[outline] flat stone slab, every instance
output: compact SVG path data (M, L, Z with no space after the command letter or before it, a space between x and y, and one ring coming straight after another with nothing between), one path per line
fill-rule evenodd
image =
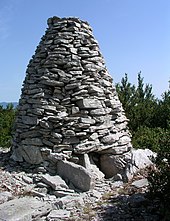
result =
M55 205L61 209L70 208L78 207L83 206L84 206L84 203L83 196L81 195L77 196L66 196L59 198L58 197L55 201Z
M42 182L43 182L48 185L50 186L55 190L63 188L68 189L68 187L64 180L59 176L58 175L54 176L48 175L50 174L44 174L46 175L42 175Z
M102 108L103 107L100 101L100 100L95 99L85 98L86 99L82 99L77 102L77 103L79 107L79 108L84 109L93 109Z
M24 197L22 198L11 200L0 205L0 220L13 221L31 221L43 215L45 215L49 213L52 209L52 207L49 203L45 202L43 202L35 198L31 197Z
M59 160L57 166L57 172L63 179L67 179L77 188L83 191L87 191L91 189L94 183L93 184L93 179L92 175L87 169L82 166L79 165L72 162L65 161Z
M1 204L10 200L11 198L12 200L12 196L13 197L11 192L4 191L6 192L0 192L0 204Z
M60 219L58 220L69 218L70 214L70 211L60 209L58 210L52 210L48 216L47 215L47 219L48 221L52 220L56 220Z

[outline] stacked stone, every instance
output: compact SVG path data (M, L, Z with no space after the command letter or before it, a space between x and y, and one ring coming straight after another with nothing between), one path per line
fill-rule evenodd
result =
M65 159L84 166L86 164L84 156L90 156L90 162L97 164L105 174L109 177L116 174L120 168L124 170L127 165L127 161L125 155L131 150L130 135L127 126L127 119L125 115L113 84L112 79L107 70L97 42L92 34L92 30L88 23L75 18L63 18L53 17L48 20L48 27L37 48L35 54L30 61L26 73L26 77L23 85L22 94L19 103L18 110L13 139L12 156L15 161L25 161L32 164L38 164L52 160L61 160ZM108 168L107 162L112 162L109 166L113 163L112 168Z

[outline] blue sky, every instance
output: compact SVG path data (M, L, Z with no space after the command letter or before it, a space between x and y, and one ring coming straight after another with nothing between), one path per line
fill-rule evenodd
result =
M47 19L52 16L67 17L73 16L89 22L93 29L94 36L98 41L108 69L115 82L119 82L126 72L128 74L130 82L136 84L137 80L137 73L141 71L144 78L144 82L152 84L153 88L153 92L158 98L166 90L168 90L170 77L170 0L0 0L0 102L5 101L18 101L21 93L22 83L25 77L26 68L41 38L44 34L47 27Z

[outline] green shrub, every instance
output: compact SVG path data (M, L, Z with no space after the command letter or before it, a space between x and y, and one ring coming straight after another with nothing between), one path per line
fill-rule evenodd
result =
M158 152L162 145L160 142L166 134L166 130L162 128L158 127L159 128L151 128L144 126L140 127L139 127L136 132L133 132L132 143L134 148L144 148L142 149L148 148L153 151L156 152Z
M10 104L5 108L4 109L1 105L0 108L0 146L5 148L6 147L10 147L11 145L11 137L12 129L15 117L16 111L13 106L14 105Z
M160 203L160 211L164 217L164 220L169 220L170 214L169 208L170 208L170 158L170 130L166 130L165 132L160 134L159 141L159 150L158 150L156 159L152 159L155 164L156 168L151 170L150 170L148 178L149 184L149 196L153 199L158 199Z

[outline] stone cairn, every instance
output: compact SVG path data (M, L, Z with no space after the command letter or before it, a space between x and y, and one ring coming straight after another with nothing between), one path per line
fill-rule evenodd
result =
M39 165L43 166L44 170L52 174L58 174L64 179L83 191L90 189L95 179L99 179L104 177L108 178L119 175L121 177L126 178L131 160L131 143L130 134L127 127L127 120L113 84L112 79L107 70L97 42L92 34L92 30L88 23L76 18L63 18L53 17L48 19L48 27L37 48L35 54L29 62L18 107L18 111L14 129L12 152L12 158L16 161L22 162L25 161L30 164Z

